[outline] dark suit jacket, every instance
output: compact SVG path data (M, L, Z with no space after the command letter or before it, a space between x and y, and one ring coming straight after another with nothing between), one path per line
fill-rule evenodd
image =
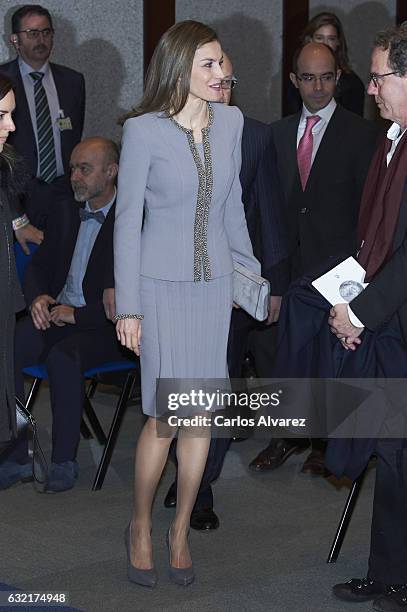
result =
M58 95L60 106L66 117L70 117L72 122L72 130L65 130L61 132L61 147L64 170L68 173L70 156L73 149L81 140L84 122L85 102L85 85L83 75L69 68L50 62L50 66ZM18 58L0 66L0 71L8 75L14 83L16 99L16 109L13 117L16 125L16 131L10 134L8 140L23 157L32 175L36 176L38 161L36 142L27 100L18 64Z
M80 205L72 199L59 202L54 213L50 219L44 241L34 254L25 274L24 285L24 294L28 306L38 295L47 294L55 299L63 288L69 271L80 225L79 210ZM114 287L113 278L113 231L115 215L115 204L113 204L99 232L90 255L82 286L85 300L86 306L75 309L75 319L78 329L88 330L111 324L106 318L102 301L104 288Z
M350 303L352 310L368 329L375 331L385 322L391 319L394 314L399 318L401 331L405 342L407 342L407 215L407 180L405 187L393 244L393 255L371 281L366 289Z
M273 136L270 126L245 116L242 139L242 163L240 177L242 188L242 198L244 205L247 224L254 252L262 267L262 275L270 281L273 295L281 295L286 289L288 285L288 273L287 264L288 250L286 224L282 188L277 168L276 153Z
M359 208L363 186L378 137L378 129L376 125L344 109L338 105L327 127L313 163L305 192L302 191L297 162L297 133L301 112L271 124L277 151L278 167L282 181L287 208L290 251L292 259L292 277L295 278L317 266L330 256L354 254L356 250L356 232Z
M362 336L362 343L353 355L348 355L348 361L352 364L350 357L357 360L361 352L360 368L355 368L351 376L394 378L406 378L407 313L407 285L405 281L407 277L407 182L406 182L393 244L393 253L390 259L375 276L364 291L350 303L352 310L371 332L365 331ZM326 459L328 468L339 476L344 473L354 480L361 472L375 449L376 440L332 440L329 445ZM377 372L366 371L367 366L372 359L374 352L379 353ZM394 330L394 335L401 338L403 342L395 342L384 336L389 329ZM375 340L372 351L369 345L371 338ZM370 359L362 357L369 351ZM351 377L346 371L343 376ZM393 448L393 453L398 448Z

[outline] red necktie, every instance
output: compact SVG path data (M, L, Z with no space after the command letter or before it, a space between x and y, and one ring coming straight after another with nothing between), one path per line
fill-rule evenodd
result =
M317 115L311 115L306 118L306 126L305 131L299 143L297 150L297 159L300 177L303 191L305 191L308 178L310 173L313 147L313 139L312 130L314 126L320 121L321 117Z

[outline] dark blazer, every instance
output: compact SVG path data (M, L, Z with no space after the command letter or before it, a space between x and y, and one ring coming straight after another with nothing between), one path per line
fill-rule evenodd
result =
M323 262L329 257L339 254L354 254L356 249L356 232L359 209L363 186L378 137L378 129L376 125L344 109L338 105L327 127L313 163L305 191L301 187L296 155L297 149L297 133L301 112L271 124L277 151L278 166L283 185L288 217L289 239L293 278L297 277Z
M47 294L55 299L63 288L69 271L80 225L79 211L80 205L72 199L59 202L49 222L43 243L34 254L32 260L27 268L24 281L24 294L28 306L38 295ZM115 204L113 204L99 232L90 255L82 285L86 306L75 309L75 320L78 328L84 330L94 329L111 323L106 318L103 305L103 292L105 288L113 287L113 231L115 216Z
M240 180L242 188L242 198L244 205L247 224L255 256L259 259L262 269L262 275L270 281L273 295L282 295L288 286L288 271L287 266L288 244L283 191L277 168L277 157L273 135L270 126L245 116L242 138L242 162L240 174Z
M61 135L61 142L62 158L64 170L68 173L70 156L73 149L81 140L84 122L85 104L85 82L82 74L64 66L50 62L50 66L59 98L60 107L64 111L65 117L71 117L72 130L62 130ZM18 64L18 58L8 63L0 65L0 71L9 76L14 83L16 99L16 109L13 117L16 125L16 131L10 134L8 140L23 157L32 175L36 176L38 161L36 142L27 100Z
M390 259L374 277L365 290L350 303L352 310L368 329L375 331L385 322L390 320L394 314L398 317L404 341L407 342L407 284L405 280L407 276L407 180L405 187L393 244L393 254Z

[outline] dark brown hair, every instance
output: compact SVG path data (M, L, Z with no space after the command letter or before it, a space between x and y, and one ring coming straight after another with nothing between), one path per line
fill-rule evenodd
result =
M11 20L12 29L12 33L18 33L21 27L21 22L24 17L32 15L44 16L48 19L51 28L53 28L52 19L49 11L45 8L39 5L24 5L16 10L13 14Z
M16 195L23 192L25 184L28 178L27 171L21 157L17 155L13 147L5 142L3 149L0 153L0 188L10 195ZM2 99L11 91L13 91L13 83L8 76L0 72L0 105Z
M312 40L315 32L323 26L330 25L334 27L337 33L339 45L335 53L338 66L343 72L348 73L352 71L349 63L348 54L348 50L342 24L338 17L335 14L327 12L323 12L314 16L307 25L302 35L301 40L302 43L308 42Z
M9 167L11 172L16 157L13 148L5 142L2 152L0 154L0 158L3 165L5 161ZM8 76L0 72L0 101L11 91L13 91L13 83Z
M190 88L190 78L194 56L197 49L206 44L217 40L216 32L208 26L196 21L188 20L177 23L164 33L156 47L147 71L144 94L139 103L126 115L119 119L119 123L123 123L127 118L134 117L151 112L162 112L168 116L173 116L180 112L186 103Z

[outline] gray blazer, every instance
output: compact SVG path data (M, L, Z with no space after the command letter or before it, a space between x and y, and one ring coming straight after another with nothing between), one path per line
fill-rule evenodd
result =
M198 187L198 173L185 133L169 119L153 112L125 121L119 170L114 239L114 252L116 311L120 314L141 313L139 285L140 275L163 280L194 281L194 226ZM214 118L209 134L213 174L213 188L207 228L207 247L212 279L233 273L233 261L239 262L256 273L260 273L260 265L254 256L246 224L239 179L243 117L238 108L213 103Z

